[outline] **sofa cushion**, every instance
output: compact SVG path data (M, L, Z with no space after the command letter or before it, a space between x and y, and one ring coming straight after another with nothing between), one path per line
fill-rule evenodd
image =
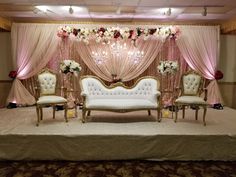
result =
M176 103L189 104L207 104L204 100L203 98L196 96L180 96L179 98L175 100Z
M86 108L93 109L112 109L117 110L134 109L140 109L157 108L158 106L157 102L152 102L147 99L91 99L86 102Z
M39 97L39 98L37 102L37 104L49 104L53 103L55 104L59 103L57 104L62 103L66 103L67 101L64 97L58 96L43 96Z

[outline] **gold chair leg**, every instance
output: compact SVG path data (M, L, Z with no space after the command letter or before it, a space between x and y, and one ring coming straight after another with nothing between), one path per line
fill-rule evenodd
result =
M91 111L89 109L87 115L88 116L92 115L91 114Z
M160 122L161 122L161 110L162 109L158 108L157 113L157 121ZM150 111L150 110L149 109L149 111Z
M175 118L174 122L177 122L178 114L177 107L179 106L175 105Z
M86 123L85 122L86 111L83 107L82 112L82 123Z
M39 108L40 110L40 120L43 120L43 113L41 105Z
M182 117L184 120L185 116L185 106L182 106L183 111L183 115Z
M205 127L206 126L206 122L205 119L207 110L207 106L204 106L203 121Z
M65 112L64 113L65 121L68 122L67 115L68 107L66 102L64 105Z
M55 112L56 108L54 104L53 106L53 119L55 119Z
M36 109L37 117L37 121L36 126L39 126L40 119L39 110L38 106L36 104Z
M148 116L151 116L151 110L148 110Z
M199 108L197 107L196 106L195 119L196 120L198 120L198 112Z

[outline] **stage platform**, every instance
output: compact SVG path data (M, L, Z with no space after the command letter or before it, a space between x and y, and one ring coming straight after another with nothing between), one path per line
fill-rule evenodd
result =
M209 107L206 119L207 126L203 126L202 117L202 109L199 113L199 120L195 121L194 114L195 111L191 109L186 109L186 119L179 118L177 123L174 123L173 119L169 118L163 118L161 122L155 122L156 111L152 111L152 116L148 116L147 111L140 111L127 113L93 112L91 117L85 125L81 121L81 111L79 110L79 118L70 118L68 123L64 122L63 111L56 111L56 119L52 120L52 109L48 108L44 109L44 120L40 123L39 127L36 127L36 112L35 107L23 107L14 109L0 109L0 160L108 160L131 159L175 160L236 160L236 110L225 107L224 110L216 110ZM178 115L181 117L181 110Z

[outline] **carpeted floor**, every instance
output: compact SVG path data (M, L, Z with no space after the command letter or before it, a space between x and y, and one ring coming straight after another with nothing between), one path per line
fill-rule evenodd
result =
M137 160L133 161L104 161L82 162L54 161L35 161L23 162L25 161L12 162L10 161L0 162L0 177L236 177L236 162L211 161L195 162L187 162L165 161L161 162L153 161L140 161Z

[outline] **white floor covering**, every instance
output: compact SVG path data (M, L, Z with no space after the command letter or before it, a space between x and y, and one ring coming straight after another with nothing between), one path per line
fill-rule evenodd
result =
M152 111L152 116L148 116L146 111L139 111L127 113L95 112L91 112L91 116L85 124L81 123L81 111L79 110L78 118L70 118L68 123L64 122L63 111L56 111L56 119L52 119L52 109L48 108L44 109L44 119L37 128L36 125L36 114L35 107L24 107L13 109L0 109L0 159L3 160L66 160L105 160L128 159L145 159L168 160L236 160L236 110L225 107L223 110L208 109L206 120L207 125L203 127L202 116L202 109L199 113L199 120L195 121L194 114L195 110L187 109L185 119L181 118L181 110L179 113L178 123L174 123L173 118L163 118L161 122L155 122L156 111Z

